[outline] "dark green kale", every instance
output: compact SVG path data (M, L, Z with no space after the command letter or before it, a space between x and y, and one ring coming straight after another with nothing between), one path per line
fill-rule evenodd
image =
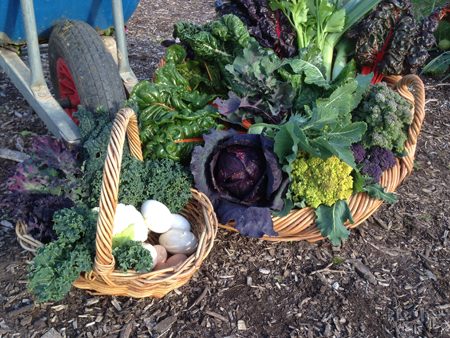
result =
M412 119L412 104L395 92L387 87L386 83L378 83L375 85L371 85L363 95L362 100L358 106L352 113L352 120L366 122L368 126L366 133L362 137L361 143L365 149L369 149L373 146L379 146L391 150L398 157L406 156L403 152L404 148L404 144L407 138L408 129Z
M119 181L119 187L118 198L119 202L128 205L139 206L147 199L148 195L146 184L148 173L144 163L130 155L128 155L123 157ZM99 207L100 194L103 176L103 170L98 170L90 174L90 183L89 181L90 194L86 200L87 204L92 207Z
M89 209L85 206L70 208L56 211L53 218L54 228L58 237L57 240L37 249L34 264L30 266L31 273L29 277L29 290L38 296L37 302L45 302L51 300L57 301L63 299L63 297L70 289L72 284L79 276L81 272L90 272L92 269L93 259L95 255L95 246L96 228L98 213Z
M154 199L166 205L172 213L179 213L192 196L190 189L193 185L193 180L191 172L179 163L169 159L154 159L141 162L130 155L123 158L119 182L118 202L128 205L132 205L139 208L143 202L149 199ZM91 193L87 200L88 205L95 207L99 205L100 193L103 175L102 171L98 171L91 175L92 179L90 186Z
M138 272L145 272L153 270L154 263L150 251L146 249L142 246L142 242L138 241L129 241L113 249L113 254L116 260L116 265L118 269L124 271L125 275L128 269L133 269Z
M88 111L81 106L78 106L78 111L73 115L79 119L79 125L81 136L82 149L80 152L85 163L85 170L88 174L99 170L103 170L107 152L107 149L110 139L113 121L110 121L109 112L103 107L100 105L94 113ZM127 142L125 142L124 147L123 156L129 154L129 148ZM88 177L86 181L90 181Z
M193 185L193 177L191 171L179 163L169 159L153 159L155 160L146 161L145 164L147 171L147 178L146 187L149 198L156 200L166 205L172 213L178 213L183 210L184 207L192 196L190 189Z

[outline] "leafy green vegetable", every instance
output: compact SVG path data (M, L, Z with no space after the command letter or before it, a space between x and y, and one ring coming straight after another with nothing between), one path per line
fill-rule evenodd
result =
M110 139L113 122L110 120L109 113L100 105L94 113L88 111L81 106L78 106L78 111L74 115L79 121L79 126L81 137L81 144L83 145L80 153L85 162L85 172L89 173L93 173L98 170L102 170L106 159L107 149ZM129 150L127 142L124 143L123 156L129 155ZM85 177L84 181L89 183L89 177Z
M144 80L135 86L130 96L130 100L137 103L139 108L138 117L140 124L140 138L143 143L143 158L168 158L178 161L188 159L193 147L201 142L202 135L208 133L211 128L218 129L224 129L223 125L217 121L220 116L216 108L208 104L216 95L203 94L189 87L190 83L179 71L173 60L179 61L184 55L175 50L169 54L168 62L156 71L157 77L154 84Z
M123 270L126 275L128 269L133 269L138 272L145 272L153 270L154 263L150 252L142 246L142 242L138 241L128 241L113 249L113 255L116 260L116 265L119 270Z
M368 192L369 196L369 197L376 198L381 201L385 201L388 203L396 203L398 199L397 198L393 193L389 193L385 191L385 188L381 187L382 186L378 183L374 184L372 184L364 186L364 191Z
M316 44L316 46L323 54L326 81L330 81L332 68L333 52L336 45L345 31L346 31L377 4L382 0L357 0L347 1L342 7L342 1L316 0L294 0L291 2L274 0L270 0L270 6L272 10L281 9L297 32L298 48L302 49L312 44Z
M192 112L186 109L179 112L173 111L168 111L152 114L148 111L140 120L142 129L140 133L140 138L144 145L143 154L144 158L169 158L175 161L180 161L189 158L191 152L195 146L203 142L202 135L209 133L210 129L225 129L224 125L218 122L219 115L216 108L210 105L206 105L203 109Z
M119 184L118 201L121 203L138 207L144 202L149 199L154 199L166 205L172 213L179 213L192 196L190 189L193 185L193 179L189 169L170 159L153 159L142 162L129 155L122 160L121 171L119 179ZM99 205L100 194L103 175L103 171L97 171L92 175L90 183L90 194L87 202L91 207L95 207Z
M49 243L42 247L37 249L33 265L30 266L31 273L29 277L30 282L28 287L35 295L39 295L37 302L43 302L51 300L59 300L63 299L64 294L70 290L72 284L79 276L81 272L90 272L92 268L93 260L95 253L95 241L97 218L98 213L83 206L67 209L63 209L55 212L53 220L54 222L54 229L59 237L53 242Z
M219 108L219 112L224 115L231 122L240 124L244 119L251 119L257 122L268 122L274 124L280 123L292 106L292 100L294 96L294 90L292 86L289 82L281 81L281 77L277 75L277 70L288 63L287 59L281 60L274 54L272 50L262 48L256 41L252 41L243 51L243 55L236 57L232 65L228 65L225 67L234 77L234 81L231 87L228 100L216 99L213 103L217 104Z
M201 27L191 23L181 22L175 23L173 35L174 38L179 38L182 43L191 47L197 56L206 60L214 62L219 62L223 64L229 64L233 63L234 58L240 54L244 48L248 45L250 37L246 28L242 22L235 15L225 15L213 23L208 23Z
M48 137L32 138L32 145L33 149L30 158L19 164L15 169L13 176L9 177L6 183L8 190L21 193L32 193L49 194L57 196L63 196L71 199L76 203L88 195L82 180L83 177L82 164L78 157L77 151L69 151L61 140L54 140Z
M349 206L345 200L339 200L334 205L330 206L321 205L316 209L315 214L318 216L315 222L317 226L321 231L321 236L329 238L333 245L338 245L342 239L346 239L351 232L343 225L348 219L352 225L354 223Z
M119 246L123 245L123 244L132 240L133 240L134 236L134 229L135 223L131 224L121 232L120 233L113 236L112 241L112 248L114 249Z

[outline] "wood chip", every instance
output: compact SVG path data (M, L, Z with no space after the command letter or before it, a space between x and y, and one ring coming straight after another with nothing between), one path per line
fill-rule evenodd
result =
M8 221L4 220L3 219L0 223L2 226L13 229L14 228L13 224Z
M120 305L120 304L115 297L112 297L111 304L112 302L112 304L116 309L116 310L120 312L121 310L122 312L122 309Z
M68 305L67 305L60 304L60 305L50 307L57 312L62 311L60 310L64 310L68 308Z
M358 260L349 260L349 262L351 262L355 268L355 269L360 276L368 280L371 284L376 285L377 283L377 281L375 277L371 272L363 263Z
M238 320L237 327L238 325L238 330L243 331L247 330L247 328L245 322L242 320Z
M121 332L120 337L121 338L128 338L130 335L133 327L133 323L135 322L129 322L129 323L125 325Z
M206 286L199 297L197 298L188 310L192 309L195 306L201 302L206 295L208 291L208 286Z
M19 152L4 148L0 148L0 158L6 159L7 160L11 160L17 162L22 162L30 158L30 156L21 152Z
M203 312L203 313L211 316L220 320L224 322L228 322L228 319L221 315L211 311L206 310L204 311Z
M436 308L440 310L450 309L448 308L450 308L450 304L445 304L441 305L437 305Z
M35 307L35 303L28 305L15 310L11 311L8 313L9 317L14 317L24 313L27 312L33 311Z
M157 324L153 329L156 333L162 333L169 329L177 320L177 317L175 316L171 316L166 318Z
M89 299L88 299L85 304L85 306L90 306L98 303L99 302L99 298L98 297L94 297Z

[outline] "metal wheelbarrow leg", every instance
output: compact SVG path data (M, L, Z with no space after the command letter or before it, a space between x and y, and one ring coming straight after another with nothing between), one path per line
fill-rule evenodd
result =
M41 62L38 38L37 34L33 0L20 0L21 4L25 29L30 69L26 66L17 54L8 50L0 48L0 65L38 115L42 119L49 129L56 137L61 138L71 147L77 144L80 139L79 129L72 119L68 116L60 105L51 95L44 78Z

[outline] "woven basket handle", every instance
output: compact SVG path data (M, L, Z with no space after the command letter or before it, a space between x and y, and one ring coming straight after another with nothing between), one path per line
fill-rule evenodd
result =
M143 161L136 115L132 109L128 108L122 108L117 114L112 128L111 137L108 145L106 158L103 173L103 177L99 207L99 214L97 223L96 246L96 255L94 265L94 271L101 275L106 276L110 274L114 271L115 261L112 252L112 237L116 207L118 202L118 188L119 180L125 136L127 134L131 154L138 159Z
M425 115L425 91L423 83L419 77L412 74L411 74L405 76L394 85L394 89L403 97L409 101L414 105L414 112L412 121L410 125L407 137L405 144L405 148L408 152L408 156L403 157L401 160L406 166L409 175L412 171L414 166L414 156L416 149L417 141ZM414 90L414 94L413 96L407 87L412 85Z

